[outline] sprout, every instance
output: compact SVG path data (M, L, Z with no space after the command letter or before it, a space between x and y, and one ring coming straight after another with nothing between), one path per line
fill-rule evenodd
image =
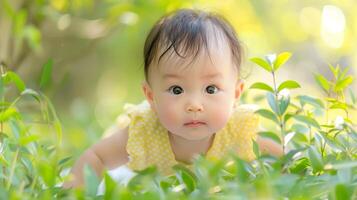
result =
M270 66L271 64L272 66L275 61L277 57L277 55L275 54L269 54L265 56L265 59L269 62Z

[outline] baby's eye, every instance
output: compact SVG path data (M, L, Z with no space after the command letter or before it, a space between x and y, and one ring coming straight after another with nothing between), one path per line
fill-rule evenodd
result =
M179 95L179 94L183 93L183 89L179 86L176 85L172 86L169 88L169 92L175 95Z
M209 94L214 94L218 92L218 89L215 85L211 85L206 87L206 92Z

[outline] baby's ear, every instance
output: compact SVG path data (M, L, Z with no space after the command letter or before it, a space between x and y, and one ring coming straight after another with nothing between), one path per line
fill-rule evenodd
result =
M236 85L235 92L235 98L238 99L239 99L240 96L243 91L244 87L244 81L242 80L238 80Z
M152 90L150 86L147 82L148 81L144 81L142 84L142 88L145 96L152 109L154 108L153 105L153 94Z

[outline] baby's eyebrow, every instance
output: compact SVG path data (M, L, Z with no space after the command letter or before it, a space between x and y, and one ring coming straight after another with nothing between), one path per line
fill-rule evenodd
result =
M219 78L223 77L222 76L222 74L218 73L211 73L213 74L209 74L202 76L202 79ZM163 77L165 79L174 78L179 79L183 76L176 74L172 74L166 73L168 74L164 74Z
M214 74L209 74L205 75L202 77L203 79L218 78L222 78L223 77L221 73L212 73Z
M177 74L171 74L167 73L169 74L164 74L163 77L165 79L174 78L178 79L182 77L181 76Z

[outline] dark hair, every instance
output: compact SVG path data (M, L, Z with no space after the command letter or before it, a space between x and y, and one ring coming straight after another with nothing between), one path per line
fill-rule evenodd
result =
M232 55L233 61L238 68L238 72L240 71L242 48L240 43L232 26L225 18L218 14L199 10L187 9L180 9L166 15L156 22L146 39L144 49L144 68L146 81L148 81L149 66L151 65L155 58L158 58L158 63L164 55L171 50L171 53L175 52L179 56L186 59L187 55L193 56L193 60L196 58L203 44L208 53L208 48L209 30L206 26L211 24L214 30L222 32L226 39L229 43ZM156 57L162 47L166 48L160 56ZM180 51L186 54L181 56Z

